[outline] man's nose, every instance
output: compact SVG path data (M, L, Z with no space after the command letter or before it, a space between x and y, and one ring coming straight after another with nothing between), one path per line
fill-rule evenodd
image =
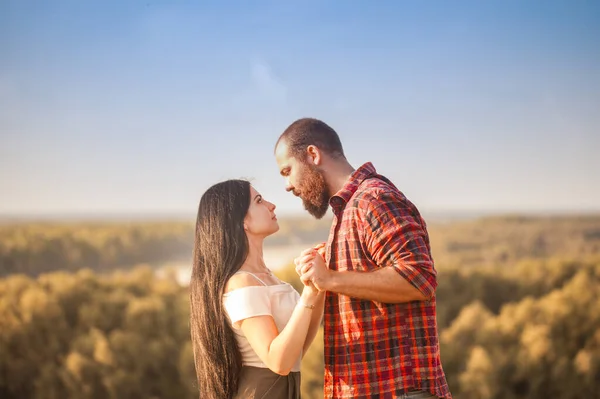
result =
M286 181L286 186L285 188L287 192L289 192L293 190L294 188L292 184L291 185L289 181Z

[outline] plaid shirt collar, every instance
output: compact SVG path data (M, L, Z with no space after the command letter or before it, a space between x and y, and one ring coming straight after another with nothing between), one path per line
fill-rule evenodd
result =
M376 170L371 162L367 162L353 172L348 180L338 192L332 196L329 202L334 212L337 213L342 210L364 180L377 174Z

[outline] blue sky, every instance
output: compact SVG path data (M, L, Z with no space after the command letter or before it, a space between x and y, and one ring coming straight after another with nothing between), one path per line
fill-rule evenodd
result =
M43 2L4 0L0 4L0 214L93 213L195 213L200 196L211 184L227 178L250 177L257 188L284 213L302 212L300 200L285 192L273 156L273 143L290 122L305 115L322 119L338 130L350 162L356 167L369 160L425 212L453 211L557 211L600 210L600 4L593 1L238 1L169 2L163 1Z

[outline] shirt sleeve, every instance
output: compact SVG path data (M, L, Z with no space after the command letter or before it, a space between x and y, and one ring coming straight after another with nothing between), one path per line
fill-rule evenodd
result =
M239 329L241 320L253 317L267 315L272 316L271 309L271 303L268 288L263 286L251 286L237 289L230 292L224 297L224 307L234 327Z
M364 230L366 246L375 263L381 267L391 267L395 270L406 280L427 297L432 297L437 287L437 274L430 253L429 240L425 225L416 209L408 200L398 193L387 192L376 195L370 198L365 216L366 221Z

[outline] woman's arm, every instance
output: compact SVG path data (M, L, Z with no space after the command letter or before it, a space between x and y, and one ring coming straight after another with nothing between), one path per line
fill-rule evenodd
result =
M304 341L302 356L304 356L308 350L314 339L318 331L322 321L324 309L325 293L320 291L315 302L315 306L313 310L305 342Z
M282 331L278 331L272 316L260 316L248 318L240 321L240 327L251 346L263 363L274 372L281 375L287 375L301 355L313 320L313 314L317 308L318 291L310 287L305 287L302 293L300 301L295 308L288 322ZM314 309L305 306L315 305Z
M316 302L308 332L306 342L305 340L302 357L307 352L317 333L322 321L324 311L325 291L320 291ZM310 249L303 251L299 257L294 260L296 266L296 270L301 276L300 269L304 263L314 260L315 256L319 255L324 259L325 257L326 243L322 242ZM312 289L316 289L312 283L309 283Z

